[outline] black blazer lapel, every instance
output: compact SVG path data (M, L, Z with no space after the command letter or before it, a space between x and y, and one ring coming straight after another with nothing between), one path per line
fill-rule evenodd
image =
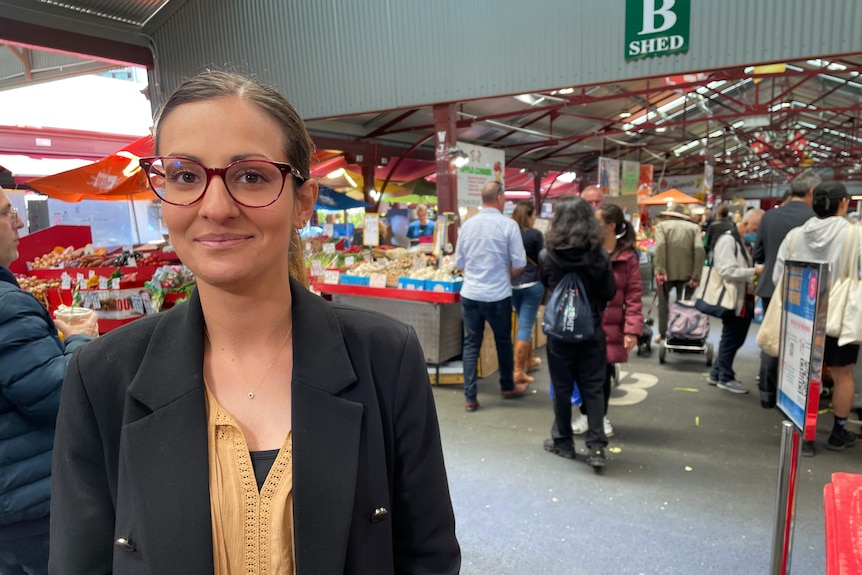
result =
M136 548L135 552L114 555L118 561L145 562L147 573L213 573L211 522L209 491L206 407L202 370L203 348L203 320L198 295L195 290L189 303L166 314L154 331L147 351L128 392L130 399L127 405L120 449L120 478L117 501L117 536L131 539ZM151 549L159 549L158 556L147 551Z
M352 520L364 405L337 396L357 381L336 315L326 302L292 282L294 325L300 328L294 331L293 417L293 460L295 549L297 572L312 572L320 575L343 573L346 553Z

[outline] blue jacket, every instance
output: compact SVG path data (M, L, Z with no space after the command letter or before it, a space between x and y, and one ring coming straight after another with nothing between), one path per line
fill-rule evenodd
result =
M0 264L0 539L10 531L20 531L24 526L20 523L47 517L49 513L51 462L56 417L59 405L60 390L71 352L92 338L82 335L69 336L65 344L59 339L54 322L40 302L29 293L21 289L10 271Z

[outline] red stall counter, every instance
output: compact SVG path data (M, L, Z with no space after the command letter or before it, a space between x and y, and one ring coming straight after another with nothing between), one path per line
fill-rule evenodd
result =
M27 267L27 262L31 262L36 258L52 251L58 246L67 247L71 246L76 250L92 243L92 235L90 226L80 226L58 225L31 233L21 238L18 247L19 257L8 266L11 272L21 274L31 274Z

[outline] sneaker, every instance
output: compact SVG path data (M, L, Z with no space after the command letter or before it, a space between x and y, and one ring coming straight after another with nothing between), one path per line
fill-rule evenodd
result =
M595 469L599 469L605 467L606 463L606 459L604 447L600 446L590 447L587 459L588 466L589 465Z
M575 454L574 445L571 440L567 441L561 440L563 441L558 442L553 439L546 439L543 445L545 450L547 451L568 459L575 459Z
M840 451L846 448L854 446L857 441L856 435L844 429L835 430L834 428L827 442L826 448L835 451Z
M587 432L588 428L588 419L586 415L582 413L578 412L578 417L572 421L571 427L574 434L581 435Z
M717 378L714 377L710 374L707 379L707 383L712 386L717 386L719 382Z
M607 438L613 436L614 432L610 422L609 419L605 416L603 420L604 432Z
M742 383L736 380L732 380L723 382L719 381L717 384L718 388L728 391L732 393L741 394L745 394L749 393L748 388Z
M808 441L803 441L802 443L801 450L800 454L804 457L813 457L815 454L815 442L812 440Z

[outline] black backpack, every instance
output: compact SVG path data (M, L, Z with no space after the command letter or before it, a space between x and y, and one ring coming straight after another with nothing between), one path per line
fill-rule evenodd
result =
M543 332L549 337L568 343L578 343L591 339L594 335L595 329L591 307L583 284L578 274L574 272L568 272L557 284L547 301L542 323Z

